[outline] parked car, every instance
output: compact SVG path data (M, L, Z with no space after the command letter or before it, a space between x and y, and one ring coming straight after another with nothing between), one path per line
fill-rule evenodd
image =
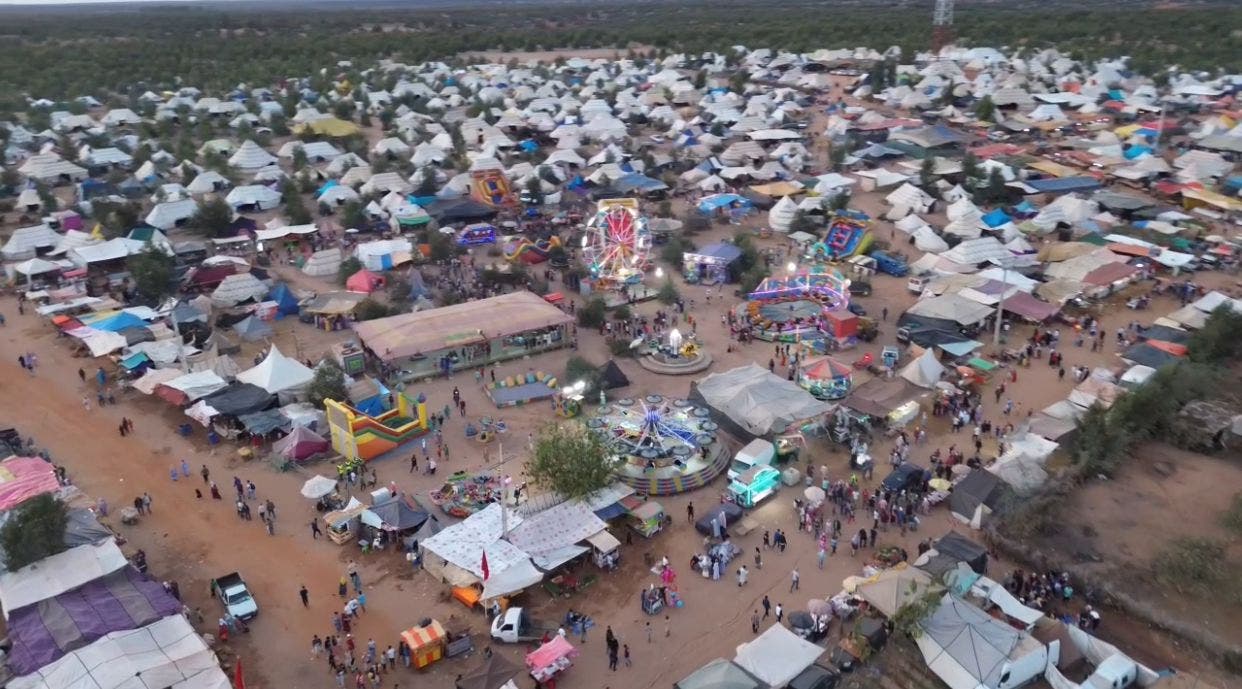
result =
M920 486L923 482L924 470L921 466L908 462L897 466L882 482L882 486L885 490L895 493L905 490L912 490Z
M867 312L865 308L855 302L850 302L847 307L850 313L861 317L866 316Z
M239 573L234 572L216 578L212 582L212 591L233 617L243 620L250 620L257 616L258 610L257 604Z

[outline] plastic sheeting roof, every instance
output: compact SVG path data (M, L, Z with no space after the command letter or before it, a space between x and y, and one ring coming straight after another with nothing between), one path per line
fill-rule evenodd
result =
M120 569L129 563L114 541L109 540L97 545L82 545L51 556L14 572L8 572L0 575L0 604L3 608L6 618L19 609L53 597Z
M786 380L753 363L727 372L710 374L697 384L697 390L707 404L726 416L753 435L762 436L781 432L792 423L824 415L832 411L833 405L817 400L794 382Z
M60 487L53 466L44 459L37 457L10 457L0 463L0 511L6 511L14 508L28 500L42 494L54 492Z
M770 627L753 640L739 646L734 662L741 667L772 687L783 687L814 662L818 657L826 652L824 648L803 639L778 622Z
M579 501L566 501L526 518L524 522L510 531L507 540L530 555L537 565L544 569L552 569L562 563L555 561L566 556L572 557L586 550L574 546L606 528L607 524L597 517L587 504Z
M175 614L139 629L111 633L86 647L75 651L34 673L11 680L6 685L7 689L231 689L231 681L221 669L215 655L183 616Z
M946 595L941 604L929 617L920 623L925 633L919 636L916 641L929 668L953 689L974 689L979 686L996 687L1011 653L1018 647L1023 635L1007 625L992 618L977 607Z

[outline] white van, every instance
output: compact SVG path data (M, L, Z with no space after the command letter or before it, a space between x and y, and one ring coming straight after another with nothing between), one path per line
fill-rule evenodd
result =
M769 441L761 439L755 439L738 451L731 462L727 475L729 480L733 480L755 467L772 465L775 461L776 453L774 445Z

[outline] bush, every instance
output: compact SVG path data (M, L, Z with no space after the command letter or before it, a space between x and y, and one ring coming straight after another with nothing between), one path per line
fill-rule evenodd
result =
M601 381L601 374L598 366L580 356L573 356L567 361L564 379L566 385L571 385L580 380L585 381L587 385L584 395L590 396L598 393Z
M43 494L29 500L15 509L0 530L0 544L5 554L7 570L12 572L66 550L65 534L68 523L67 509L65 505L50 494Z
M1152 563L1153 576L1160 583L1181 593L1214 591L1231 578L1227 552L1223 544L1213 540L1201 538L1174 539L1172 544L1159 553ZM1235 580L1232 585L1238 586Z
M666 263L680 270L684 260L684 254L695 249L694 245L680 236L674 235L662 248L660 254L660 258Z
M361 300L355 309L355 316L358 321L367 321L386 317L390 315L390 311L389 307L382 303L371 298Z
M619 321L626 321L633 317L632 311L628 305L623 304L614 309L612 315L614 320Z
M741 292L746 293L754 291L761 282L769 276L767 268L762 265L757 265L743 273L739 281L739 288Z
M1234 495L1229 507L1222 517L1222 525L1228 530L1238 535L1242 535L1242 492Z
M635 350L630 347L630 341L623 339L617 339L609 342L609 351L613 357L629 358L634 356Z
M362 270L364 266L358 258L351 256L341 261L338 271L337 281L339 285L344 286L349 277Z
M599 297L593 297L586 305L577 311L577 321L580 326L590 328L598 328L605 324L606 318L606 305L603 299Z
M666 305L671 305L677 302L680 297L679 292L671 277L666 277L665 281L661 286L655 297L662 303Z

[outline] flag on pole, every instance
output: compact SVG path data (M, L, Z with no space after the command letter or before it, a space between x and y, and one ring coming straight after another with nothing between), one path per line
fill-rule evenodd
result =
M245 689L245 683L243 675L241 660L239 658L236 662L235 668L234 687L236 689Z
M482 555L481 567L483 578L485 582L489 579L490 571L485 550Z

